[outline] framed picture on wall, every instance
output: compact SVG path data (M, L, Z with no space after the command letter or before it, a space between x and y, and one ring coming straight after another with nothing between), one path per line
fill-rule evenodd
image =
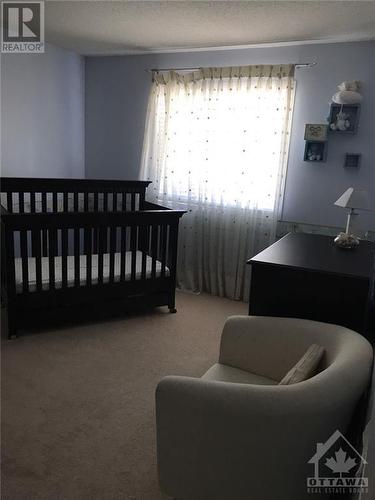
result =
M360 104L341 105L333 103L330 110L329 123L330 132L333 132L339 134L356 134L357 132L360 112Z
M307 141L318 141L323 142L327 140L328 130L328 125L326 124L306 124L305 129L305 134L304 139Z
M309 162L326 162L327 154L327 149L328 141L306 141L305 144L304 161Z
M353 168L359 168L361 160L361 154L353 153L346 153L345 158L344 167Z

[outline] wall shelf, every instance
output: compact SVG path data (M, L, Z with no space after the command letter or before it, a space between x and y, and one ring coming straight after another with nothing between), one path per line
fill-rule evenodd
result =
M328 143L319 141L305 141L304 161L311 163L317 163L326 162L327 154L327 149Z
M328 118L329 125L329 129L330 133L339 134L356 134L358 127L360 111L360 104L348 104L340 105L342 104L331 103L330 114ZM346 127L344 131L338 128L337 116L340 114L341 111L344 115L344 119L342 121L341 125Z

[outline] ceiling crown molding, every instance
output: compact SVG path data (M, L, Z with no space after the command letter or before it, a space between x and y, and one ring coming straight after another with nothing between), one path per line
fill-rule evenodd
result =
M195 47L155 48L150 48L146 50L129 49L119 50L115 50L111 53L105 52L106 53L98 52L96 53L82 54L88 57L103 56L130 55L145 55L177 53L203 52L224 51L241 50L282 47L306 45L345 43L375 41L375 37L371 36L357 36L345 35L326 39L300 40L281 42L273 42L242 45Z

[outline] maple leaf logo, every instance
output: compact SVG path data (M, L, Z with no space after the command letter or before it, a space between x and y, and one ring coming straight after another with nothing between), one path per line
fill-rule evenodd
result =
M339 473L341 478L341 473L348 473L357 463L356 459L349 457L347 459L347 453L340 447L339 451L335 452L335 458L333 457L326 459L325 465L331 469L335 473Z

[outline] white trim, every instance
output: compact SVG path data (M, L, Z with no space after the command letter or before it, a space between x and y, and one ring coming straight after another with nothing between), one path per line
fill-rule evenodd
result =
M104 53L99 51L90 53L82 53L80 54L88 57L103 56L130 55L146 55L176 53L203 52L239 50L263 48L306 45L322 44L345 43L356 42L375 41L375 35L343 35L327 39L303 40L258 43L243 45L196 47L152 48L146 50L128 49L121 50Z

